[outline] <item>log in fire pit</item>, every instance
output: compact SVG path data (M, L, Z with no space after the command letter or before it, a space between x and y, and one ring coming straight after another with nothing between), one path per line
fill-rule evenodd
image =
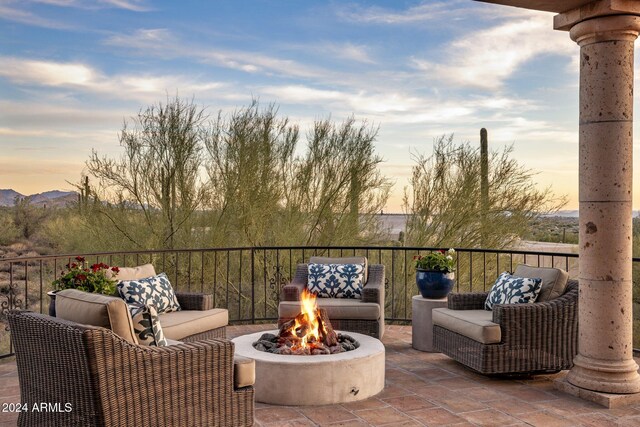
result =
M383 390L385 377L385 349L381 342L375 338L358 333L334 331L324 310L317 308L313 294L306 294L301 301L301 313L278 330L254 333L233 339L236 354L254 359L256 364L255 400L259 402L282 405L324 405L364 400Z
M293 319L282 324L278 334L264 333L253 345L257 350L286 355L311 355L334 354L354 350L360 346L359 342L352 337L348 335L335 332L325 309L317 307L315 295L305 289L302 294L301 301L301 312Z

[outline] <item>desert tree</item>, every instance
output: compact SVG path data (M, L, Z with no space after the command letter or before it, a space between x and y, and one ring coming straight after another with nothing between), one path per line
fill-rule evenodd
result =
M338 244L353 244L377 241L381 237L376 214L382 210L388 199L391 183L380 171L379 167L384 160L375 151L375 143L379 129L364 122L359 123L351 116L339 125L330 119L315 121L313 129L307 133L307 151L298 161L293 185L287 201L290 210L306 214L304 243L325 245Z
M501 151L493 151L489 157L489 195L488 206L483 207L480 185L481 177L481 160L479 148L472 147L470 143L454 144L452 135L439 137L434 142L433 155L415 154L409 188L405 189L403 206L408 216L406 240L408 245L443 247L468 247L503 248L527 232L531 220L539 215L556 211L566 203L566 197L554 195L550 188L540 189L536 186L534 172L525 168L511 157L513 147L506 147Z
M291 175L294 162L294 153L299 135L298 126L290 123L287 117L279 118L276 106L272 104L262 109L255 99L248 107L238 109L228 115L219 112L216 120L209 125L205 142L211 196L212 232L214 243L222 244L237 243L256 245L273 244L278 243L278 233L283 231L276 225L282 213L283 202L291 190Z
M387 199L389 184L377 169L382 160L373 150L377 129L364 124L357 125L353 117L338 125L329 119L316 121L307 134L306 147L299 147L300 130L286 118L279 118L277 109L273 104L261 109L256 100L249 107L237 110L228 116L219 115L217 121L211 126L206 145L209 156L208 168L212 198L212 211L216 217L212 224L219 236L225 236L233 241L256 245L275 244L292 245L326 245L340 243L356 243L366 239L374 241L377 222L371 214L379 211Z
M190 243L192 229L191 225L197 210L201 208L206 196L206 188L201 178L203 170L202 149L203 127L206 120L205 110L193 103L176 97L167 99L165 104L159 103L140 111L137 116L125 122L118 138L125 153L118 159L99 155L95 149L87 163L88 172L98 179L102 203L98 213L112 226L115 232L123 236L137 247L173 248ZM141 213L143 219L142 224L137 220L139 215L131 215L132 211Z
M29 195L28 197L16 197L14 200L14 205L12 209L13 213L13 225L19 232L20 237L29 240L41 226L48 214L47 208L37 206L32 203L32 199Z

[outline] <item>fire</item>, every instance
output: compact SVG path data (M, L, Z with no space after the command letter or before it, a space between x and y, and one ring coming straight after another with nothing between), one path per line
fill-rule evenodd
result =
M320 341L320 324L318 319L316 295L304 289L302 293L300 302L301 308L300 316L296 317L294 326L291 334L301 339L300 342L296 344L292 347L292 350L310 348L312 343Z
M318 308L316 300L316 295L305 289L302 293L300 301L300 313L296 317L281 324L277 340L279 349L281 354L294 354L298 355L309 354L329 354L342 351L342 348L339 343L337 334L332 327L325 309Z

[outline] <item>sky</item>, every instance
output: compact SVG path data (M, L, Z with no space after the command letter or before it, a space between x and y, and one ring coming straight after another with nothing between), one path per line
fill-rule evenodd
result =
M453 132L455 141L479 144L479 129L487 127L492 150L513 144L513 155L523 167L534 171L536 184L569 197L566 209L578 209L578 46L570 40L568 33L552 30L552 13L536 12L466 0L430 1L346 1L252 0L182 1L121 0L0 0L0 186L28 194L56 189L71 190L70 182L78 182L92 149L115 158L122 152L117 138L124 122L151 104L166 101L167 95L191 98L213 115L249 105L254 97L264 104L273 103L305 132L318 119L330 117L338 122L352 115L380 127L375 149L385 160L380 170L395 183L386 211L401 212L401 197L408 182L415 153L430 153L435 138ZM640 186L634 186L634 209L640 208ZM636 148L636 171L640 167Z

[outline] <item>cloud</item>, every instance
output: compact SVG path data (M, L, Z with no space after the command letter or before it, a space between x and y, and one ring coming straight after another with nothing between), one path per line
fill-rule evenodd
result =
M335 90L318 89L302 85L274 85L259 88L259 93L275 98L279 102L294 104L304 103L308 105L318 104L340 111L352 110L361 113L383 113L408 111L417 107L423 102L420 98L400 93L386 92L372 92L360 91L354 92Z
M319 54L323 55L329 59L337 59L366 64L375 64L376 62L371 56L370 50L368 46L361 44L357 44L349 42L323 42L321 43L288 45L287 47L293 49L305 52L313 52L315 56Z
M466 105L455 100L438 102L428 98L390 90L382 90L373 92L361 91L347 91L318 89L300 85L278 85L261 87L257 90L259 95L266 95L273 98L277 102L285 104L304 104L308 106L315 106L330 111L338 117L347 116L351 114L362 115L383 124L398 123L406 124L447 122L461 119L469 116L476 112L476 107L472 104Z
M129 0L131 1L123 0L102 0L102 2L113 7L139 12L143 12L151 10L151 8L145 5L146 1L136 0Z
M442 18L446 14L450 14L452 9L461 4L462 0L457 0L446 2L425 2L402 11L395 11L376 6L368 7L352 6L338 10L338 16L348 21L362 23L387 24L398 25L428 21Z
M104 43L108 45L138 50L147 55L151 54L165 59L174 58L192 58L202 63L212 64L249 73L255 73L274 74L292 77L305 78L316 78L333 74L330 70L306 65L294 60L277 58L257 52L221 49L208 45L197 45L180 41L179 37L167 29L160 28L158 29L140 29L130 34L116 34L107 38Z
M69 132L58 132L49 130L39 129L19 129L4 127L0 127L0 135L4 136L15 137L49 137L72 138L76 138L78 137L77 133ZM30 148L24 147L19 147L15 149L22 150L27 150Z
M7 78L13 82L22 84L29 83L36 83L46 86L75 85L87 85L96 80L97 76L94 70L85 65L77 63L65 63L46 61L32 60L10 57L0 57L3 66L0 70L0 76Z
M32 26L55 29L70 29L71 26L52 20L40 16L28 11L9 6L10 2L0 3L0 19L16 22Z
M348 21L362 24L395 25L423 24L427 22L439 25L447 25L456 21L467 19L476 19L480 16L484 19L497 19L507 17L520 16L528 12L515 8L498 7L490 5L479 5L467 0L451 0L449 1L424 1L416 5L400 11L377 6L365 7L357 5L340 6L336 13L339 18Z
M83 9L97 9L110 7L128 10L138 12L143 12L151 10L144 0L99 0L95 1L87 0L31 0L31 2L51 5L61 7L71 7Z
M552 31L549 14L537 13L528 18L509 21L482 31L468 33L444 47L442 60L438 62L417 57L413 58L413 66L433 77L456 85L469 86L491 90L501 88L505 81L527 62L541 55L556 55L577 56L578 49L565 32Z
M329 45L327 49L330 53L333 52L337 57L363 63L371 64L376 63L371 57L366 47L362 45L358 45L350 43L346 43L339 45Z
M28 9L31 4L44 4L57 7L64 7L91 10L95 10L105 8L116 8L125 9L131 11L142 12L151 10L145 3L145 1L137 0L101 0L97 1L75 0L25 0L21 2L17 2L14 0L0 0L0 19L16 22L27 25L52 29L67 30L75 29L76 27L68 24L46 18Z
M43 96L40 100L31 102L27 101L0 101L0 109L3 113L0 117L0 133L5 138L0 138L2 142L14 137L17 142L22 138L39 138L43 136L64 139L72 139L75 134L79 140L87 136L87 128L93 132L97 129L105 132L108 128L112 132L120 127L123 117L127 117L136 112L122 108L106 108L101 105L77 105L68 100L64 103L45 100Z
M225 83L209 81L199 81L191 76L128 74L119 74L108 76L87 64L79 63L49 61L0 56L0 62L4 65L0 70L0 75L13 83L20 85L71 89L76 91L97 93L106 96L121 99L133 99L147 101L155 101L159 96L163 96L168 92L179 90L185 93L210 93L227 87Z

